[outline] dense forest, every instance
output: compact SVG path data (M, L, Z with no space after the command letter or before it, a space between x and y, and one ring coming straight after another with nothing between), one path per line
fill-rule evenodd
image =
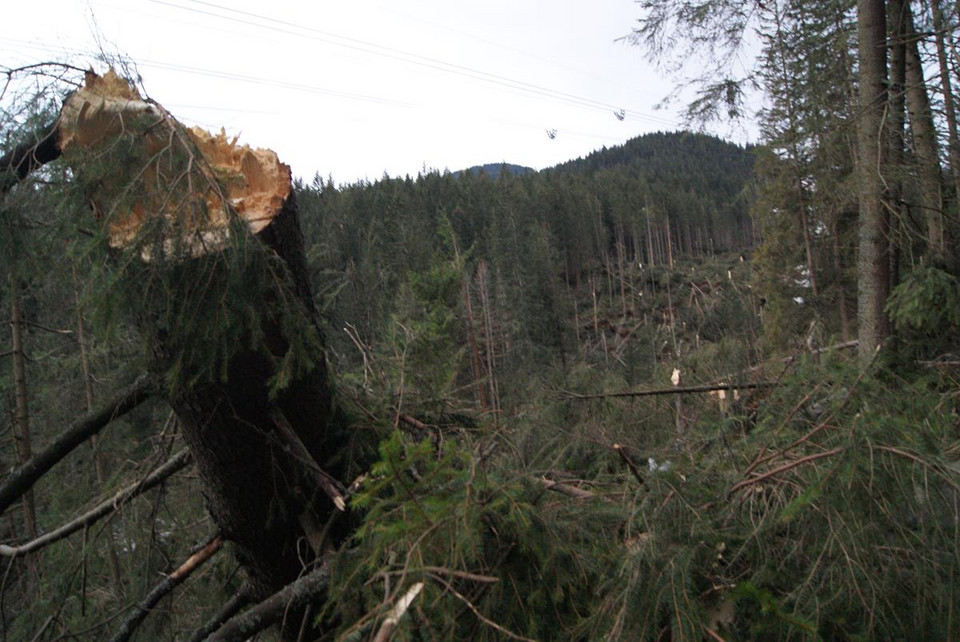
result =
M0 302L11 328L0 346L0 582L0 628L5 640L405 640L956 639L960 633L960 267L953 243L960 237L960 143L956 121L958 8L932 0L709 2L640 0L632 42L660 61L705 58L688 111L693 122L744 118L752 89L762 91L761 144L745 147L696 131L654 132L538 172L507 163L339 185L321 176L299 181L270 153L185 127L119 75L50 64L9 70L0 101ZM758 53L744 71L741 46L747 33L758 35Z

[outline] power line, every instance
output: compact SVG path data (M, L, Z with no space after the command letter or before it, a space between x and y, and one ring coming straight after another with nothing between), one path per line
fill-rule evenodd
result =
M414 104L387 98L331 89L315 85L286 81L212 69L158 61L138 61L137 66L174 71L213 78L292 90L307 93L331 96L344 99L407 108L416 107ZM58 51L69 56L90 56L93 52L65 47L44 46L22 41L0 38L0 42L45 52L50 51Z
M318 86L284 81L200 67L156 61L144 61L136 63L141 67L158 69L231 81L248 83L260 86L270 86L308 93L407 108L415 107L415 105L385 98L332 90ZM0 38L0 43L6 43L39 51L58 51L69 56L89 56L93 52L60 46L44 46L32 43L10 39ZM557 135L600 141L617 142L622 138L563 128ZM229 108L200 105L179 105L184 108L226 112L270 114L274 112L258 112L243 108ZM542 129L538 123L496 119L490 121L531 131ZM177 105L165 103L168 108Z
M194 4L202 5L221 12L186 6L163 0L148 0L152 3L272 31L341 47L416 65L430 69L478 80L536 96L544 97L571 105L608 113L620 111L623 107L518 80L466 66L460 65L350 37L337 34L251 12L236 9L202 0L189 0ZM623 110L626 116L676 128L677 122L643 113L636 110Z

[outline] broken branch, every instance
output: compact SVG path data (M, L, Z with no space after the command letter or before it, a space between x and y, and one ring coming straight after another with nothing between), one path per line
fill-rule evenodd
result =
M400 620L414 600L424 587L424 582L419 582L411 586L408 590L396 603L382 623L373 641L374 642L388 642Z
M597 496L592 492L569 485L557 482L542 477L538 480L546 489L555 491L573 498L580 499L590 499Z
M0 556L13 557L33 552L70 535L93 524L103 517L120 509L125 503L159 484L172 475L187 466L192 460L189 450L182 450L171 458L164 464L142 480L121 490L111 498L101 503L93 509L56 529L24 544L17 546L0 545Z
M214 536L199 550L193 554L178 568L171 574L162 580L137 606L124 622L117 634L112 637L111 642L126 642L159 601L181 583L200 566L208 560L220 549L222 541L220 536Z
M231 618L207 639L208 642L240 642L280 621L288 610L296 610L305 605L326 591L329 583L329 569L324 566L305 575L288 585L265 600L245 611Z
M228 620L235 615L249 603L250 599L249 593L246 588L241 588L231 599L227 601L215 615L200 629L196 630L189 640L189 642L201 642L220 627Z
M835 455L845 450L842 446L827 451L806 456L774 469L750 479L743 480L734 485L727 494L728 498L735 492L741 488L750 485L759 483L764 480L803 464L808 463L823 458Z
M642 487L645 483L644 480L638 468L621 444L617 443L613 447L618 453L621 458L626 464L630 471L640 484Z
M561 398L580 400L626 397L636 397L694 393L718 391L726 391L775 387L780 384L773 382L757 382L753 383L715 384L697 386L677 387L636 391L624 391L608 393L584 394L565 392Z
M346 511L346 503L343 486L340 482L321 469L299 437L295 432L281 411L275 409L271 416L290 454L309 470L316 481L340 511Z
M113 399L97 411L85 414L70 425L44 450L11 472L0 485L0 514L25 493L45 474L57 463L115 419L127 413L152 395L152 386L147 376L143 375Z
M59 142L59 132L56 119L51 123L38 129L33 139L22 143L0 158L0 195L7 193L35 169L58 158L61 154Z

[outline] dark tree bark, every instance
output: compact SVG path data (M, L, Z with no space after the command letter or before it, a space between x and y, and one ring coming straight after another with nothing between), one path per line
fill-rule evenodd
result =
M892 210L890 229L890 290L899 284L902 249L910 245L907 221L910 215L909 208L903 197L903 184L906 150L906 14L907 10L905 0L887 0L887 28L890 38L888 100L887 133L888 146L886 162L890 171L887 183L887 194Z
M45 161L56 158L62 148L72 166L81 171L89 154L102 154L118 136L126 136L144 148L144 164L134 175L151 174L150 184L132 185L150 215L175 219L189 234L183 242L187 249L176 268L186 280L197 256L232 251L219 242L245 232L234 223L240 215L231 203L244 201L243 219L254 239L269 255L270 274L256 288L259 318L258 347L232 346L226 363L213 364L217 378L166 377L162 394L174 410L205 486L206 502L224 540L230 540L249 577L252 600L261 600L298 578L312 552L300 543L317 533L305 533L306 524L329 524L339 510L316 481L319 469L327 479L342 480L351 461L343 453L347 438L334 416L332 393L322 346L304 347L299 337L313 333L322 338L312 297L302 236L288 169L270 152L237 148L216 136L204 138L186 130L162 109L139 98L134 90L111 72L101 78L90 72L85 87L68 97L54 131L45 131L37 143L22 145L0 160L0 169L11 184ZM145 318L155 372L168 375L171 364L196 348L189 341L152 328ZM287 375L283 389L271 385L281 359L295 343L313 352ZM190 184L196 208L209 212L198 229L187 208L174 209L168 196L178 185ZM57 454L32 465L33 472L15 475L15 487L0 493L0 498L19 496L63 454ZM122 247L139 224L135 210L111 222L111 247ZM96 422L83 422L57 450L68 452L101 426ZM183 166L159 165L151 146L177 150L168 157ZM336 539L350 525L340 518L327 535ZM109 178L97 183L108 207L111 201ZM219 314L216 306L232 305L228 300L210 302L210 315ZM223 172L235 177L227 187L215 177ZM249 308L234 311L234 318L248 318ZM206 236L211 225L219 225L219 235ZM239 162L239 167L216 165L221 162ZM203 278L227 278L212 271ZM132 187L121 182L119 191L130 192ZM286 421L280 431L278 417ZM251 164L256 175L247 175Z
M229 620L218 630L207 638L208 642L241 642L249 638L254 634L282 620L286 614L301 608L325 592L329 583L329 572L322 567L305 575L275 593L255 606Z
M60 157L59 136L55 121L45 127L40 129L38 134L31 140L24 141L12 150L0 158L0 194L5 194L35 169Z
M869 361L888 334L888 323L883 309L889 292L889 214L884 203L884 190L881 169L884 165L886 144L882 143L887 94L885 5L883 0L858 0L858 57L860 70L858 136L858 189L860 216L859 227L858 282L859 353L862 361Z
M254 599L262 599L296 578L302 572L304 551L297 546L304 534L299 517L304 512L312 513L321 524L329 520L337 509L330 499L313 481L313 475L275 423L274 417L279 411L320 468L342 482L343 465L331 466L328 460L338 454L342 439L333 426L332 396L325 364L321 354L313 370L297 378L274 399L270 399L268 383L274 367L261 352L241 351L227 365L227 380L173 391L168 399L180 421L184 438L190 447L205 485L208 506L224 538L233 542L238 556L249 574ZM295 202L291 194L280 213L258 238L286 262L300 302L313 318L305 258ZM280 328L264 320L272 353L283 355L288 344ZM181 346L164 345L163 352L176 352ZM266 315L272 302L263 301Z
M955 217L960 211L960 136L958 132L956 103L948 58L948 50L947 35L944 30L944 16L939 0L932 0L931 5L936 44L939 71L943 98L944 114L948 129L948 148L950 167L954 190L954 206L952 211ZM954 252L947 252L944 257L947 261L949 268L956 269L958 259ZM944 242L948 247L952 239L947 237ZM946 236L949 228L944 230Z
M939 146L918 45L919 36L915 31L909 2L904 2L904 34L906 38L906 97L910 121L910 128L918 163L921 206L927 225L927 253L932 262L938 264L943 262L945 253L940 158Z

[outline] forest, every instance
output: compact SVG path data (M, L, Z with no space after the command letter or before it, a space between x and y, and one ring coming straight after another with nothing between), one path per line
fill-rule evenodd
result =
M638 21L627 40L670 69L695 56L708 61L686 85L690 125L748 117L753 93L761 95L761 143L744 147L694 129L649 133L541 171L505 164L341 184L328 177L298 180L275 154L184 126L164 107L141 95L130 69L45 63L5 71L0 100L0 305L11 329L0 342L0 630L4 640L784 640L960 639L960 256L960 148L956 112L958 7L935 0L637 0ZM749 34L760 43L746 68L742 47Z

